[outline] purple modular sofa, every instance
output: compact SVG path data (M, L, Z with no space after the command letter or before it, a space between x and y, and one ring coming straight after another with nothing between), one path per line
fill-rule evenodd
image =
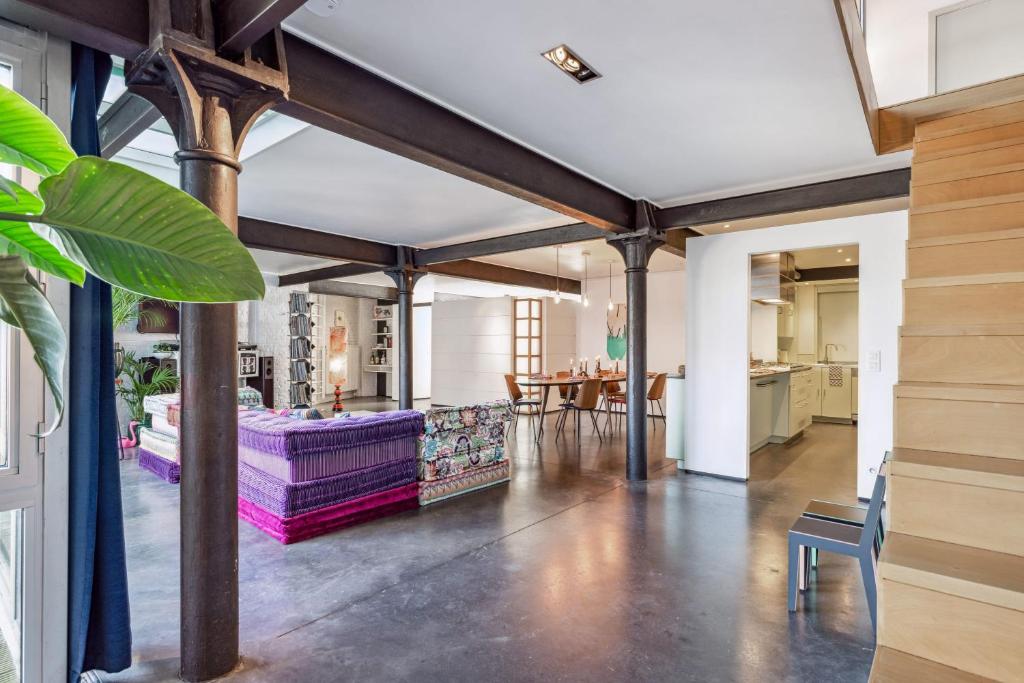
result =
M424 427L424 415L417 411L398 411L343 419L297 420L267 412L241 412L239 419L239 516L283 543L292 543L348 526L418 506L416 443Z

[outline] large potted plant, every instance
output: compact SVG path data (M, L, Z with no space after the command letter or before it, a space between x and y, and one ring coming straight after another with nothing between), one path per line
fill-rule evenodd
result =
M158 367L146 359L140 359L131 351L124 353L118 378L115 387L116 394L124 401L127 408L129 423L128 427L129 437L127 441L122 440L123 448L137 445L137 427L141 425L152 426L145 423L145 397L172 392L178 388L179 378L169 367Z
M58 128L38 109L14 91L0 86L0 161L26 169L42 179L34 192L10 179L0 176L0 321L24 332L50 389L57 416L52 426L59 424L64 408L63 370L67 346L65 333L31 269L37 269L81 286L87 272L111 284L148 297L173 301L213 303L263 298L264 282L249 252L213 212L186 193L130 167L96 157L77 157Z

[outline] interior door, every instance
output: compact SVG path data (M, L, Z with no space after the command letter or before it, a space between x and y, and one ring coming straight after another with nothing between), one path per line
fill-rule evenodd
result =
M67 487L66 432L63 427L43 439L37 437L54 418L41 373L34 362L32 350L22 333L0 322L0 681L48 681L66 678ZM15 27L0 23L0 84L15 90L46 111L65 129L70 102L69 53L67 44ZM66 329L67 322L67 284L35 273ZM33 189L39 180L32 173L7 165L0 165L0 174ZM66 103L51 110L47 108L48 93ZM48 75L60 74L62 78L51 90ZM46 468L46 457L53 458L53 464Z
M824 361L826 357L826 346L833 345L828 348L830 361L856 362L858 358L858 301L859 293L855 291L825 291L818 293L818 359Z

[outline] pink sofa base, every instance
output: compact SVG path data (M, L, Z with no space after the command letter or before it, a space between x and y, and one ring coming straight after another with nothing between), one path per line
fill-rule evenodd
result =
M239 517L284 544L294 543L350 526L419 507L418 497L419 489L416 482L291 517L281 517L239 496L238 503Z

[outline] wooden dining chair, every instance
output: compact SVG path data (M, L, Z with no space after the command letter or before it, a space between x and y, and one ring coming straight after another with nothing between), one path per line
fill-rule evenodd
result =
M505 374L504 376L508 393L513 406L514 418L510 423L506 433L510 434L513 428L517 426L521 412L524 407L528 408L529 425L532 430L536 430L534 423L535 414L542 415L542 409L540 405L540 399L525 397L513 374Z
M578 386L563 384L558 386L561 403L563 406L572 402L576 395ZM569 371L556 371L555 375L556 379L567 379L573 376Z
M603 442L603 438L595 415L597 411L603 381L597 377L584 380L580 386L575 398L572 402L566 405L561 417L561 423L556 433L561 432L570 412L573 414L575 434L579 437L581 420L581 416L584 412L589 415L599 440Z
M650 416L653 420L657 417L665 418L665 414L664 407L662 403L665 393L667 381L667 373L658 373L655 376L647 395L647 399L650 407ZM655 404L657 404L661 414L657 415L654 409Z
M648 416L652 419L655 427L657 426L656 419L659 417L665 420L665 412L662 402L665 393L667 381L667 373L656 374L647 394L647 399L649 406ZM621 423L627 402L625 393L621 391L612 392L609 386L608 400L612 408L616 415L616 425L621 431ZM660 415L653 409L656 403L660 410ZM623 406L618 412L614 410L614 406ZM606 421L606 426L610 428L612 423ZM618 383L612 383L618 388Z
M615 381L610 381L605 383L602 394L600 410L605 410L605 394L610 398L616 398L623 397L624 393L619 382Z

